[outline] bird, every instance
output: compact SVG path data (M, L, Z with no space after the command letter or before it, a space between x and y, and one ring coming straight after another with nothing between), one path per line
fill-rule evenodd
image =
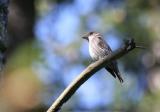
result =
M93 32L89 32L87 33L83 36L81 37L84 39L88 41L89 43L89 53L91 57L94 60L92 61L96 61L102 59L107 56L113 53L112 49L110 47L107 43L103 38L103 37L100 33L92 31ZM114 78L118 78L121 84L122 82L123 84L123 78L121 76L120 72L118 68L117 61L115 61L115 60L111 62L106 65L105 68Z

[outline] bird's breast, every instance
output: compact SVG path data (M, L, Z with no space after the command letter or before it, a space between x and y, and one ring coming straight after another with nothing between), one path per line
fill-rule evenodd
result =
M94 60L98 60L97 54L91 46L90 44L89 46L89 53L92 59Z
M108 45L106 42L105 44L105 42L102 38L98 36L99 37L93 37L95 36L89 38L89 51L90 55L93 60L98 60L105 57L106 56L112 52L112 51Z
M89 53L92 59L95 60L99 60L99 59L104 57L106 55L106 51L102 49L95 43L89 43Z

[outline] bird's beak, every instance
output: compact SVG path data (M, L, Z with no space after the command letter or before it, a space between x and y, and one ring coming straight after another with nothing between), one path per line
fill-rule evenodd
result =
M88 34L85 34L81 37L84 39L88 40Z
M82 36L82 38L88 40L88 37L86 36Z

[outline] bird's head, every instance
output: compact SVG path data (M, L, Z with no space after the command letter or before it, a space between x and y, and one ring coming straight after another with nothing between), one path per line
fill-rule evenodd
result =
M98 36L99 38L100 34L101 33L95 32L89 32L87 33L83 36L81 37L84 39L88 40L88 41L93 38L96 38Z

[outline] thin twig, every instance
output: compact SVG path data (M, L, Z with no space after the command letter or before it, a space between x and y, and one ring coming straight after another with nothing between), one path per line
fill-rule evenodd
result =
M121 48L115 52L111 55L108 56L103 59L97 61L91 64L79 75L78 75L76 79L72 81L70 85L66 88L56 100L47 111L48 112L57 112L61 108L64 103L70 99L70 98L82 84L86 81L95 73L104 67L105 67L106 63L110 62L121 57L126 54L130 51L134 49L136 47L133 39L129 40L126 40L125 43L124 47Z
M145 49L147 48L143 46L136 46L136 48Z

